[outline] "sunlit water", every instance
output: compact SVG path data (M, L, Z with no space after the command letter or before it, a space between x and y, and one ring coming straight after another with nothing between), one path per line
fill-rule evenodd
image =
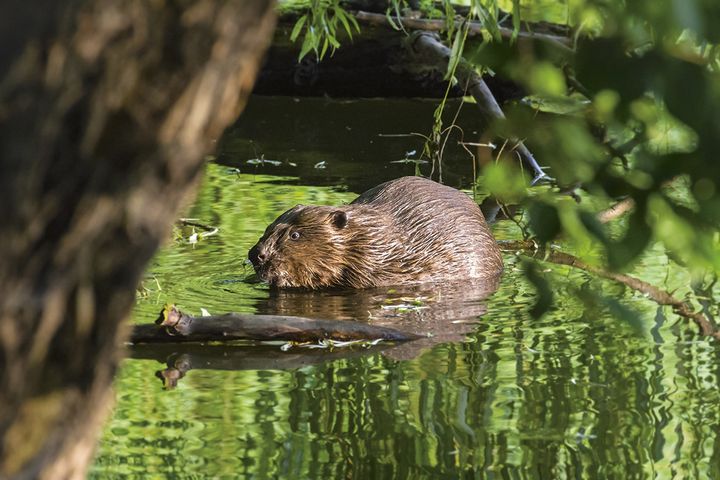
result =
M415 348L313 352L264 347L147 348L131 350L117 381L117 406L105 430L91 477L98 478L475 478L720 478L720 349L671 312L622 287L567 268L551 267L544 273L552 283L557 306L538 321L527 314L535 293L520 271L520 259L509 254L498 291L486 300L467 289L462 306L426 294L423 306L440 305L448 315L433 323L423 310L398 313L397 324L435 334ZM398 302L399 292L317 294L303 297L273 296L267 287L245 281L252 271L243 264L248 250L278 213L298 203L335 204L351 201L361 190L386 179L412 173L415 165L388 163L422 147L422 141L411 137L377 137L377 133L427 132L433 105L420 102L395 102L390 116L381 102L357 103L253 99L247 114L222 142L219 164L211 162L197 200L186 216L220 228L217 235L189 244L192 228L181 228L150 266L134 315L135 322L151 322L166 302L192 313L291 311L296 314L376 321L384 303ZM633 272L648 281L683 295L690 280L656 247ZM173 389L164 389L155 374L184 354L193 356L193 366ZM445 173L453 184L467 186L473 163L458 151L451 151ZM596 298L612 298L634 313L633 323L614 318ZM498 238L517 237L514 225L501 222L494 227ZM246 161L261 157L281 161L282 165L255 165ZM455 323L470 312L474 323ZM450 335L459 324L469 334Z

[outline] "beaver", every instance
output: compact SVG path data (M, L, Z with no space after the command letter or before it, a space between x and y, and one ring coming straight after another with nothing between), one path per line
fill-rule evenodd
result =
M501 254L480 210L470 197L459 191L423 177L404 177L381 184L363 193L348 206L312 206L298 205L282 214L268 227L256 245L250 249L248 256L258 276L275 287L300 287L312 289L331 287L362 288L459 279L486 278L500 274L503 267Z

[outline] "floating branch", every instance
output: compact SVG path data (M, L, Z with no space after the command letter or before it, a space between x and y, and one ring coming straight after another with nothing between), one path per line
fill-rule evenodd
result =
M145 343L220 342L242 340L261 341L318 342L330 339L335 341L372 340L380 339L385 341L402 342L418 339L420 335L403 332L395 329L348 321L319 320L292 316L254 315L233 313L217 316L196 317L183 313L173 306L164 308L155 324L134 325L129 341L134 344Z

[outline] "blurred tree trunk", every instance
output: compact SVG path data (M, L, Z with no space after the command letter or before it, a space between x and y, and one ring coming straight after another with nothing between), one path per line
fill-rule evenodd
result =
M26 1L8 0L0 9L0 311L0 478L82 478L91 460L100 426L113 402L111 384L125 332L123 325L133 303L136 285L148 261L168 232L181 203L198 179L203 159L225 127L237 117L251 89L260 60L272 35L275 19L271 0L210 0L188 1L112 0Z

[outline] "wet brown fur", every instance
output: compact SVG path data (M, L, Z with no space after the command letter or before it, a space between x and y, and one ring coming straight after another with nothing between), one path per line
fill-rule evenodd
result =
M479 208L467 195L454 189L420 177L403 177L383 184L365 192L349 205L336 207L299 205L285 212L267 228L263 236L249 252L249 256L259 276L274 286L316 288L339 286L356 288L472 278L486 278L502 272L502 260L499 250ZM299 238L291 239L292 232L299 232Z

